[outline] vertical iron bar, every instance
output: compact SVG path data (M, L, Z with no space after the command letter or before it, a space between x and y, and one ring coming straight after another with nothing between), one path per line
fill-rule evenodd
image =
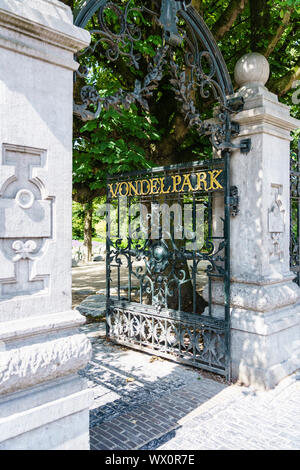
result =
M208 239L211 240L213 236L212 229L212 211L213 213L212 206L212 200L213 196L212 194L208 194Z
M231 336L230 313L230 153L228 150L223 153L224 158L225 168L225 192L224 196L225 204L225 219L224 226L225 248L225 280L224 284L225 316L225 360L226 372L227 380L230 381L231 377ZM229 116L227 116L227 120L229 120Z
M110 284L111 278L110 257L110 224L111 226L110 217L110 203L111 201L108 192L108 183L106 186L106 335L109 336L109 331L108 318L111 314L110 309Z
M117 225L118 223L117 230L117 236L119 240L120 238L120 196L118 196L117 203L117 216L118 220ZM121 267L119 263L118 262L117 269L117 283L118 300L120 300L120 271Z
M131 199L132 198L128 197L128 301L131 302L131 298L132 278L132 270L131 251L132 244L131 235L131 219L130 215Z
M197 306L196 305L197 294L196 289L197 288L196 283L196 270L197 266L196 261L196 252L195 254L197 241L196 232L196 206L195 193L193 193L193 200L192 221L192 228L193 232L195 235L194 239L193 260L193 270L192 274L193 280L193 312L195 315Z

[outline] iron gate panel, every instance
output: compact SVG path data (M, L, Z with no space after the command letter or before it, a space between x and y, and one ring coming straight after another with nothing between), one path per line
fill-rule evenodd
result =
M110 337L114 339L117 343L157 355L161 357L170 358L179 362L223 374L226 370L226 359L225 336L226 327L224 321L204 317L198 318L191 314L174 312L166 310L157 315L149 306L137 307L129 302L116 302L111 306L110 313L107 318Z
M159 168L108 178L107 197L107 334L118 343L229 376L230 348L229 293L230 286L229 259L229 235L228 226L230 214L229 179L229 158L225 154L223 158L202 162ZM222 282L224 294L223 317L213 317L212 282ZM128 292L126 296L121 284L122 269L125 261L128 272ZM205 301L197 279L199 272L207 278ZM217 220L213 208L221 201L222 211ZM128 222L126 237L121 226L127 216ZM132 212L138 215L131 229Z

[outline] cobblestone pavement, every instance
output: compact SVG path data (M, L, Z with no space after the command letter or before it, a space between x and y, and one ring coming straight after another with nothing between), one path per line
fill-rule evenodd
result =
M253 389L234 385L228 386L222 378L210 374L115 345L105 340L105 323L87 325L82 328L89 336L93 344L93 357L90 363L81 373L88 379L89 385L94 391L95 400L90 414L91 438L91 450L108 450L157 449L161 450L242 449L300 449L300 374L295 374L281 382L276 389L266 392L257 392Z

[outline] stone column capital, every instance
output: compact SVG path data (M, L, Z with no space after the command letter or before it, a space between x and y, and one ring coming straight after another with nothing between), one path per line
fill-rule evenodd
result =
M233 95L233 98L243 96L245 103L243 111L236 115L235 120L242 126L240 136L243 136L265 132L268 134L272 131L277 131L277 136L290 140L290 132L300 127L300 121L294 118L290 114L290 107L280 102L277 96L266 88L265 85L269 77L270 68L267 60L263 55L256 53L250 53L242 57L237 63L235 70L235 76L236 82L240 85L240 89Z
M75 70L78 68L78 64L69 56L70 52L74 53L88 46L90 42L90 35L88 31L73 25L73 16L70 8L59 1L55 0L0 0L0 48L12 50L20 54L55 64L68 69Z

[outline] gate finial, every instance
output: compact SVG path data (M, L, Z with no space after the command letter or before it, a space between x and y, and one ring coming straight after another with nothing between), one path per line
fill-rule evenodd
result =
M183 40L179 33L176 25L177 21L177 12L181 10L186 10L187 6L191 3L190 1L180 0L162 0L161 7L161 15L159 21L165 31L165 38L166 42L172 45L180 45Z

